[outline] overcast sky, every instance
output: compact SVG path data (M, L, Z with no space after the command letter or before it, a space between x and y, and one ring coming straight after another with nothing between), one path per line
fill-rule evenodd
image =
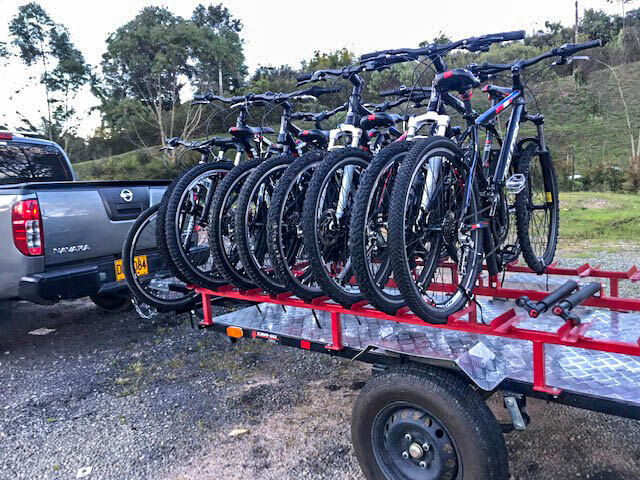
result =
M428 0L393 2L386 0L320 0L310 1L276 0L228 0L223 2L235 17L242 19L245 55L250 72L260 65L275 65L288 64L298 68L301 59L309 58L315 50L327 51L345 47L359 54L374 50L417 46L420 41L434 38L441 31L453 39L501 31L524 29L529 33L544 28L545 20L560 21L566 25L573 24L575 0L460 0L453 2ZM193 0L40 0L39 2L56 22L64 24L70 32L71 38L90 64L98 65L105 48L105 40L109 34L134 17L141 8L148 5L166 6L176 14L189 17L196 4L208 2ZM35 86L12 98L10 104L5 101L0 109L0 119L15 124L16 110L31 118L36 117L44 102L44 90ZM0 81L2 91L12 93L28 81L29 73L23 65L13 64L2 70ZM86 88L76 99L77 107L84 120L80 133L86 135L98 125L98 115L88 116L87 112L96 102ZM28 1L0 0L0 41L8 40L8 22L16 14L18 6ZM611 12L619 12L619 5L610 5L604 0L580 0L578 9L595 8ZM640 7L640 0L634 0L628 8Z

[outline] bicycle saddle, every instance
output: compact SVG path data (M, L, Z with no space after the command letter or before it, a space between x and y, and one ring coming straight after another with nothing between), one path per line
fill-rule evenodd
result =
M322 144L328 143L329 135L329 130L313 129L307 129L309 130L304 130L299 133L298 136L300 139L306 142L316 142Z
M250 137L254 135L270 134L274 134L275 132L272 128L268 127L257 127L243 126L239 127L235 126L230 128L229 131L232 135L239 137Z
M404 116L397 114L382 112L377 112L366 116L361 119L360 123L360 127L364 130L369 130L376 127L389 127L395 125L395 124L404 120Z
M464 93L473 88L480 86L481 82L469 69L457 68L440 73L435 76L433 83L440 91L456 91L462 93Z

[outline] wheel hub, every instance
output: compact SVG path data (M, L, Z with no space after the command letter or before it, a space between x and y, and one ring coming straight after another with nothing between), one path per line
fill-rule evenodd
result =
M330 209L324 211L319 221L318 236L321 243L325 246L332 246L338 243L342 232L334 210Z
M418 444L414 442L409 446L409 450L408 451L410 456L414 459L420 459L423 457L424 453L422 447Z

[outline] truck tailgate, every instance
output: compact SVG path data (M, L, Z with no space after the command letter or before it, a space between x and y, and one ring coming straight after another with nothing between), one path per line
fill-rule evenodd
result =
M32 185L39 202L43 225L45 260L45 265L54 265L91 259L100 257L120 255L125 237L133 221L143 210L160 201L168 182L115 182L64 182Z

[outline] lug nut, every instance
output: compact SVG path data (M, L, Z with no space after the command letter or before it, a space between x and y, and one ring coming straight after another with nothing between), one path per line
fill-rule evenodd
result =
M429 451L430 447L428 443L425 442L422 446L423 450L425 451Z
M409 455L408 452L404 451L402 453L402 457L406 459L408 459Z
M425 469L427 468L427 464L423 461L422 460L419 464L421 468Z
M411 441L412 439L411 435L407 433L406 435L405 433L405 438L407 441Z

